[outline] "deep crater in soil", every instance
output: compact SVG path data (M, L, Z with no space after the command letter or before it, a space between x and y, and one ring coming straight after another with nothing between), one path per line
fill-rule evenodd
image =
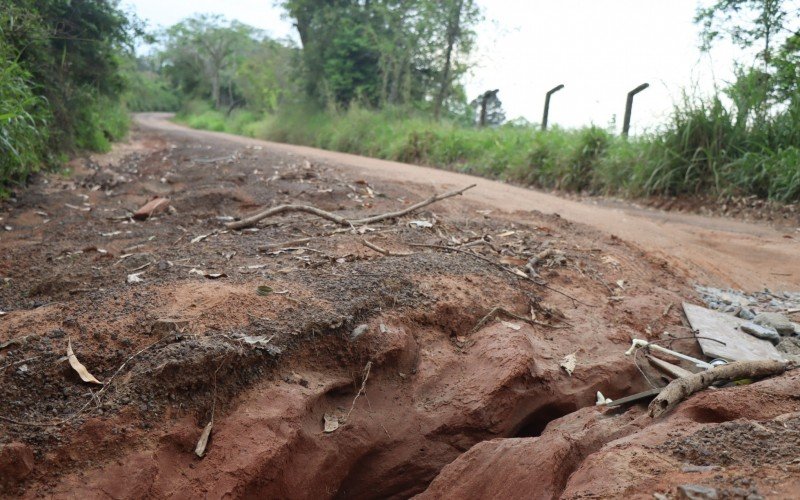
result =
M481 489L455 490L457 470L479 477L524 448L532 445L545 497L567 492L587 457L608 443L644 428L638 409L606 414L593 409L597 390L614 399L646 388L635 366L622 355L633 338L690 334L674 304L693 296L684 276L666 263L622 241L550 214L494 212L459 199L447 199L411 215L351 230L314 217L291 215L264 220L254 230L228 231L223 223L266 205L301 203L355 217L395 210L433 194L429 187L356 178L338 166L225 142L200 144L176 135L166 138L139 131L127 148L111 156L74 161L75 176L43 175L2 206L4 221L14 228L0 239L0 309L6 313L0 320L0 486L4 495L25 496L362 498L408 497L418 494L460 498L482 496ZM169 197L172 209L135 222L129 214L154 196ZM68 340L82 363L105 385L86 385L64 360ZM213 425L204 458L194 453L198 438L213 417ZM536 283L513 273L532 260ZM569 375L560 364L571 353L578 361ZM483 321L488 313L498 307L505 311ZM495 478L512 477L507 466Z

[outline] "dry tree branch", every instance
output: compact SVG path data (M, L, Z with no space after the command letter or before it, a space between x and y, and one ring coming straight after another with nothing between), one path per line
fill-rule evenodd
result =
M672 409L689 396L706 388L718 381L726 381L749 378L761 378L781 374L790 367L788 362L774 360L760 360L758 361L739 361L711 368L705 371L676 379L669 383L650 404L648 410L651 418L657 418Z
M359 219L350 220L336 214L322 210L312 206L302 205L282 205L268 209L238 221L227 223L226 227L230 229L241 229L253 226L261 220L273 216L291 212L301 212L308 213L344 226L364 225L399 217L413 212L428 205L444 199L462 194L463 192L476 186L476 183L464 188L436 195L404 209Z

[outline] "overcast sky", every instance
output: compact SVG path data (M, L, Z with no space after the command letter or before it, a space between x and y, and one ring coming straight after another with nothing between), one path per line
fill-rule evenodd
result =
M730 78L735 51L725 44L717 46L710 55L699 52L698 27L692 22L699 0L478 0L486 19L478 28L478 49L475 55L475 67L466 82L470 97L497 87L509 119L522 117L535 122L540 122L545 91L562 82L566 87L552 97L550 123L570 128L592 123L606 127L614 120L620 128L627 92L642 83L650 83L650 88L636 96L633 114L633 132L658 126L685 89L693 94L708 93ZM154 27L171 25L195 13L218 13L265 30L275 38L297 38L291 25L272 0L122 0L127 6Z

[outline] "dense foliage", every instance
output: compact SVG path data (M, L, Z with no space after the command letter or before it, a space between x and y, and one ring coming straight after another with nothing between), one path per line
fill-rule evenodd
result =
M5 0L0 11L0 139L0 184L22 178L53 159L53 155L77 148L100 150L107 149L111 140L125 133L128 118L118 101L124 85L119 66L136 28L113 0Z

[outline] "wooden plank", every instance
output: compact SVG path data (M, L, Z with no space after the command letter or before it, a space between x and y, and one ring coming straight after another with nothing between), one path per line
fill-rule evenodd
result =
M648 361L654 366L663 372L669 375L673 378L679 378L692 375L693 373L681 367L676 365L660 359L653 356L647 356Z
M697 339L704 354L712 358L721 358L728 361L757 360L785 360L778 350L768 341L757 338L739 330L740 325L747 322L729 314L713 311L709 309L683 302L684 311L697 337L707 337Z
M656 388L648 390L642 392L631 395L615 400L609 403L604 406L610 407L614 407L647 399L651 399L660 393L663 388Z

